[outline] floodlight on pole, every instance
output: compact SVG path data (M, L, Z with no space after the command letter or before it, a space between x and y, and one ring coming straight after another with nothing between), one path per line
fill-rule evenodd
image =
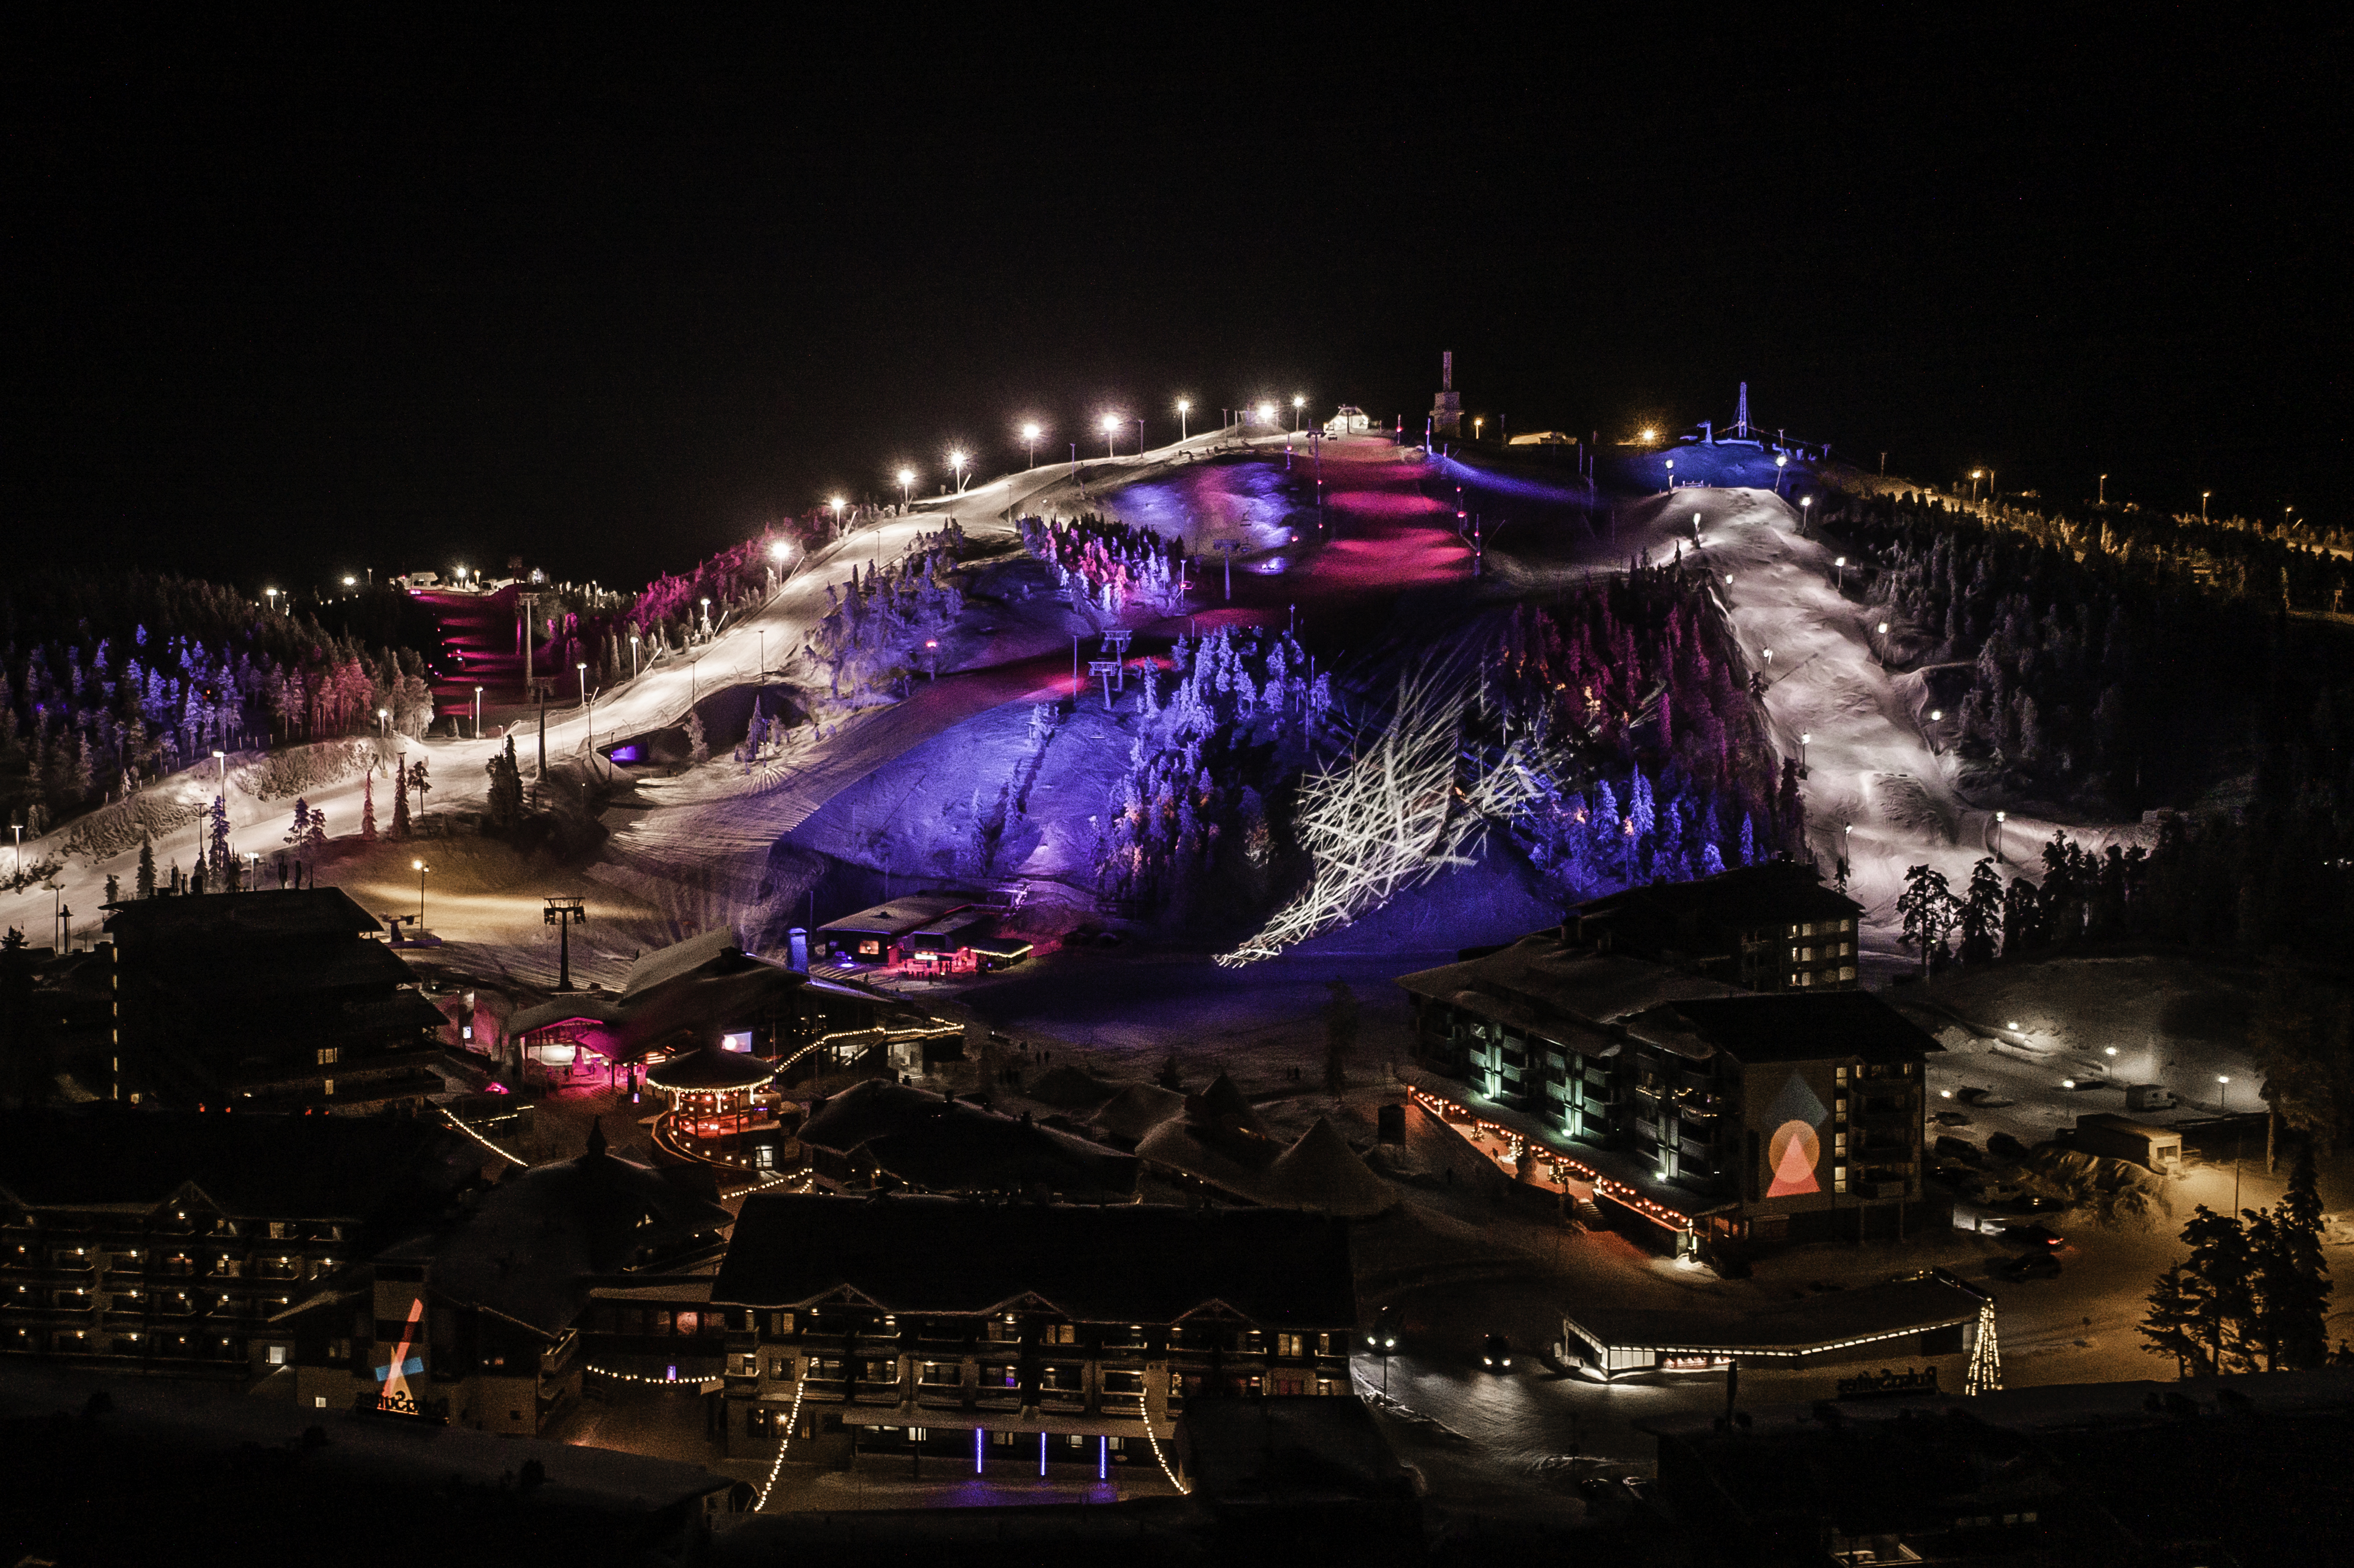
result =
M578 677L581 705L585 707L587 703L587 694L585 680L586 663L584 660L576 663L576 669Z
M950 451L949 458L951 468L954 489L960 493L964 488L963 469L967 460L964 452L960 449Z
M478 684L473 687L474 700L474 738L478 741L482 738L481 726L481 715L482 686Z
M1276 417L1276 407L1272 401L1264 401L1258 407L1258 413L1262 422L1270 424L1274 423Z
M2208 521L2208 504L2209 499L2211 494L2211 491L2202 491L2200 496L2202 523Z
M1109 461L1115 454L1116 435L1123 421L1119 416L1107 413L1100 420L1100 427L1107 439L1107 458Z
M1186 440L1187 423L1187 417L1190 411L1190 400L1180 398L1175 405L1181 419L1181 443Z
M412 863L419 875L419 906L417 923L419 933L423 932L425 914L425 877L430 867L420 859L414 859Z
M904 467L898 471L897 479L903 492L903 504L911 503L912 485L917 476L915 471L911 468Z
M1304 396L1295 395L1292 399L1295 419L1295 433L1299 432L1305 401Z
M1025 444L1028 466L1033 469L1036 466L1034 453L1036 444L1042 433L1040 426L1034 421L1023 425L1021 433Z

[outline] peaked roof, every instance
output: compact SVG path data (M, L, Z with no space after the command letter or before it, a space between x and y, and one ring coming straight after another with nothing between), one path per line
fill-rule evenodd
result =
M1156 1085L1137 1084L1122 1089L1089 1118L1106 1131L1130 1143L1138 1142L1160 1123L1183 1115L1186 1097Z
M913 1186L933 1192L1021 1193L1040 1187L1063 1195L1128 1195L1135 1192L1136 1159L1046 1128L885 1080L868 1080L830 1099L805 1121L799 1136L806 1145L844 1155L862 1149L878 1170Z
M649 1069L644 1081L661 1089L705 1090L748 1088L767 1082L775 1075L775 1064L738 1052L706 1046Z
M732 955L740 959L743 951L732 928L720 927L643 954L632 963L619 994L626 1001L668 980L676 979Z
M1861 905L1823 884L1813 867L1795 862L1765 862L1689 881L1656 883L1627 888L1575 906L1572 920L1640 913L1676 921L1702 920L1736 925L1854 917L1863 913Z
M937 1197L840 1198L765 1192L747 1198L711 1296L715 1304L776 1308L811 1304L847 1288L886 1312L979 1314L1029 1294L1077 1319L1114 1323L1171 1323L1217 1302L1262 1327L1353 1328L1356 1315L1347 1227L1326 1216L1268 1209L1187 1209L1161 1205L1077 1206L987 1202Z
M726 1209L685 1192L656 1171L604 1151L600 1128L583 1156L507 1174L462 1220L431 1235L420 1236L383 1255L389 1261L429 1260L430 1288L444 1298L481 1308L552 1338L575 1323L598 1277L619 1271L642 1247L674 1245L722 1231L731 1221Z
M1370 1170L1327 1118L1320 1116L1306 1134L1275 1160L1269 1171L1276 1190L1287 1204L1352 1216L1370 1215L1385 1211L1398 1201L1398 1192Z
M1559 1038L1564 1031L1596 1031L1668 1001L1742 994L1734 986L1677 971L1641 959L1573 946L1551 931L1532 935L1484 956L1396 978L1394 983L1412 993L1448 1003L1500 1023Z
M1066 1065L1052 1068L1026 1091L1029 1097L1044 1104L1065 1108L1094 1107L1103 1104L1116 1094L1115 1086L1103 1082L1077 1067Z

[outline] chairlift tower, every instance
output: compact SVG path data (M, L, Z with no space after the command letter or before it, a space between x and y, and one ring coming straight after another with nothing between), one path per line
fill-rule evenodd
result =
M569 979L568 959L568 934L570 927L586 922L585 901L582 897L547 896L543 924L556 926L559 931L559 980L557 990L561 993L574 990Z
M1745 381L1739 384L1735 421L1734 427L1734 432L1736 436L1746 438L1752 434L1749 415L1749 403Z

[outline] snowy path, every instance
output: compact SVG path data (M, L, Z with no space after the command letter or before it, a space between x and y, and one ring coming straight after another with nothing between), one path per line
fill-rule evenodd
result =
M592 711L576 705L546 714L546 753L552 763L587 752L593 735L600 742L681 724L692 703L725 687L757 682L765 665L771 677L790 669L827 607L825 588L876 559L894 559L919 535L939 530L953 517L971 535L1010 534L1003 514L1042 498L1076 496L1068 465L1046 465L972 486L960 494L918 500L910 513L857 529L811 556L763 606L684 654L653 664L598 699ZM673 836L648 825L642 846L653 853L657 834L679 849L675 865L693 865L716 831L748 844L760 832L772 841L841 789L944 726L930 704L898 720L845 725L840 737L848 749L840 763L821 755L801 784L779 796L779 819L727 811L708 801ZM58 895L41 885L0 895L0 928L20 927L36 947L55 939L54 900L70 907L76 946L86 946L99 927L105 876L117 876L127 893L136 873L136 851L95 863L71 859L58 877ZM485 765L504 741L434 738L406 743L407 757L428 762L433 809L480 809L486 791ZM293 800L260 800L231 787L228 803L237 852L279 852ZM1206 451L1221 440L1215 432L1137 455L1086 462L1084 475L1097 483L1156 472L1180 457ZM361 817L362 780L355 779L305 794L338 838L356 832ZM155 845L159 872L194 865L200 845L192 828ZM207 761L146 788L208 798L214 791ZM72 824L23 844L25 863L61 852ZM535 721L514 726L517 751L530 775L537 746ZM378 779L376 803L379 829L388 828L392 813L388 784ZM1041 683L1023 673L1002 681L1010 702Z

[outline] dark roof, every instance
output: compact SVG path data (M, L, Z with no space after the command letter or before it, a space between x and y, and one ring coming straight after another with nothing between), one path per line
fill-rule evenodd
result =
M1137 1159L1045 1128L885 1080L868 1080L830 1099L808 1119L799 1133L802 1143L844 1156L862 1148L879 1171L926 1192L1022 1193L1041 1187L1058 1195L1126 1195L1134 1193Z
M435 1120L183 1111L131 1107L101 1101L82 1107L0 1112L0 1190L28 1206L149 1210L192 1186L229 1216L329 1219L366 1218L409 1200L436 1203L479 1177L484 1151L463 1134Z
M208 940L230 938L380 934L384 926L339 887L154 897L113 904L104 927L122 940L135 942L145 939Z
M1638 958L1580 948L1545 931L1481 957L1399 977L1394 983L1412 993L1453 1005L1491 1021L1577 1044L1576 1031L1596 1031L1665 1001L1739 994L1735 987L1673 970Z
M775 1064L742 1053L705 1047L652 1067L644 1075L646 1083L663 1089L703 1090L749 1088L767 1082L775 1075Z
M1634 1022L1635 1033L1666 1032L1679 1020L1703 1042L1745 1064L1853 1057L1871 1064L1895 1065L1944 1050L1936 1041L1874 995L1861 991L1820 991L1775 994L1745 993L1713 999L1692 999L1668 1003Z
M1414 1476L1399 1463L1364 1402L1358 1397L1301 1396L1191 1400L1178 1424L1178 1438L1196 1494L1205 1501L1260 1503L1373 1498L1409 1499L1415 1496Z
M732 929L722 927L640 956L631 965L621 988L620 996L628 1000L667 981L688 975L704 967L743 956L741 948Z
M972 900L961 895L907 895L832 921L819 928L819 934L840 931L855 934L877 934L896 938L916 930L971 904Z
M514 1171L501 1180L474 1210L449 1229L410 1241L382 1255L388 1261L429 1260L429 1288L444 1299L482 1308L552 1338L574 1325L599 1277L617 1273L641 1248L667 1248L723 1229L730 1223L726 1210L683 1191L653 1170L604 1152L601 1136L578 1159Z
M1320 1215L1276 1209L1188 1209L1160 1205L1083 1206L984 1202L940 1197L837 1198L770 1192L747 1198L712 1294L714 1303L769 1308L814 1304L843 1291L885 1312L974 1314L1002 1309L1030 1296L1076 1319L1119 1323L1171 1323L1218 1303L1261 1327L1354 1328L1356 1312L1346 1224Z
M644 956L634 965L620 994L565 993L515 1013L507 1026L517 1036L578 1019L594 1023L602 1033L593 1048L615 1062L636 1060L684 1033L704 1046L714 1044L721 1028L753 1022L812 983L807 975L744 953L724 927Z
M1599 1305L1565 1308L1564 1318L1606 1347L1797 1353L1859 1340L1916 1331L1977 1319L1984 1298L1948 1276L1928 1273L1861 1288L1828 1292L1738 1315Z
M1651 916L1676 923L1702 922L1731 926L1856 917L1862 913L1862 906L1823 884L1813 867L1792 862L1766 862L1691 881L1654 884L1628 888L1574 907L1571 919Z

